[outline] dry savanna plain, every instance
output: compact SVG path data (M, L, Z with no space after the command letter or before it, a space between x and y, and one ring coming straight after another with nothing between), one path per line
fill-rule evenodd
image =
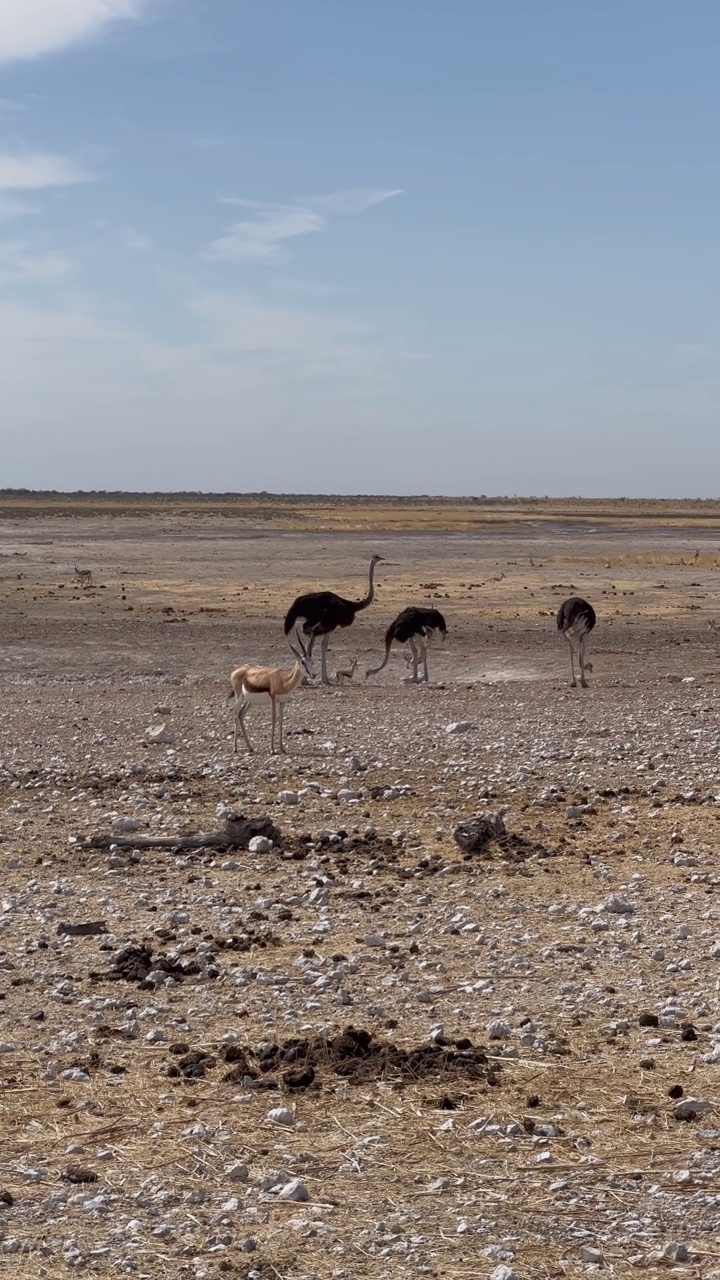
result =
M720 607L720 503L3 494L0 512L0 1271L14 1277L123 1276L161 1280L393 1280L412 1277L538 1280L542 1277L720 1276ZM269 755L269 714L253 706L246 721L256 752L233 755L229 671L243 661L292 665L281 622L295 595L322 586L360 598L373 552L381 553L375 601L330 642L330 669L360 660L351 685L299 688L285 710L287 756ZM385 626L409 603L437 606L447 618L447 641L430 644L430 684L411 687L401 651L368 682L363 671L381 660ZM574 688L554 611L572 593L595 604L590 688ZM498 836L473 855L457 846L455 828L487 810L499 816ZM242 813L255 831L276 827L268 852L245 849L229 819ZM73 580L75 566L91 570L92 584Z

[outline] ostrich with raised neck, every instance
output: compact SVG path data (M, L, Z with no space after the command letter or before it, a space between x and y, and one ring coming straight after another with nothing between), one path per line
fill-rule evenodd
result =
M322 682L328 686L331 682L327 667L327 652L330 635L337 629L351 626L357 613L371 605L375 595L374 576L376 565L383 561L383 557L375 553L370 562L367 594L360 600L348 600L329 590L314 591L297 597L289 609L284 622L284 630L286 637L299 620L303 620L302 630L309 639L307 651L309 661L312 661L312 652L316 638L321 637L321 670Z

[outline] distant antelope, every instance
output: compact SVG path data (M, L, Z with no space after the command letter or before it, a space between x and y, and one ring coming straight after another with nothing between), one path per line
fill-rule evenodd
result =
M585 661L585 640L596 624L596 615L592 606L581 597L570 597L560 607L556 616L557 629L564 635L570 650L572 679L570 687L577 687L574 662L574 645L578 644L580 667L580 683L583 688L588 687L584 672L592 672L592 664Z
M343 684L345 681L352 682L353 679L358 666L358 660L356 657L349 668L343 669L337 669L335 673L335 679L337 684Z
M84 589L93 586L92 575L92 571L88 569L80 569L76 564L74 567L74 580L79 582L80 586Z
M290 673L278 668L249 664L238 667L230 674L231 689L228 695L228 702L234 695L236 704L233 749L237 754L238 727L242 732L248 751L253 751L245 726L245 717L251 704L271 704L271 754L275 753L275 729L277 720L279 735L279 752L284 755L283 728L284 704L289 700L302 681L304 675L310 675L308 660L304 652L299 652L291 646L297 661Z

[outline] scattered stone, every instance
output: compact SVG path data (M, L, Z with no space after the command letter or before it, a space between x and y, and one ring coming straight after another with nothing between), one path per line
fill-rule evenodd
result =
M265 854L270 852L273 848L273 841L264 836L254 836L249 840L248 847L249 852L253 854Z
M126 817L119 817L112 824L112 833L115 835L122 835L131 834L141 830L143 824L134 818Z
M464 853L471 854L482 852L490 842L500 839L506 835L506 828L502 817L499 813L492 811L485 811L474 818L457 826L453 833L453 839Z
M278 1198L285 1201L302 1202L306 1202L310 1200L310 1194L306 1185L300 1178L293 1178L282 1187L278 1193Z
M511 1033L511 1029L508 1023L501 1019L496 1019L491 1021L487 1024L486 1029L489 1039L494 1040L507 1039Z
M173 733L167 727L164 723L158 726L149 726L145 731L145 737L150 743L172 745L175 741Z
M280 791L277 798L280 803L287 805L295 805L299 804L299 797L297 791L289 790Z
M659 1019L656 1014L648 1012L642 1012L638 1018L638 1024L642 1027L659 1027Z
M583 1245L580 1250L580 1256L583 1261L598 1264L603 1263L603 1254L601 1249L588 1245Z
M635 908L629 901L618 894L612 894L606 901L603 909L613 914L624 915L634 914Z
M273 1123L282 1126L289 1127L293 1127L295 1123L295 1115L293 1111L288 1108L280 1107L269 1110L266 1118Z
M92 1170L75 1165L67 1167L60 1175L62 1179L74 1184L90 1184L98 1181L98 1175Z
M704 1114L708 1111L713 1109L713 1104L706 1100L692 1097L688 1097L676 1103L673 1112L674 1118L681 1121L692 1120Z

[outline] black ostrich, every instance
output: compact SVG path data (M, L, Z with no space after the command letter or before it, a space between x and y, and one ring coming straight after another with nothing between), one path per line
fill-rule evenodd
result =
M580 666L580 683L583 688L588 687L584 672L592 672L592 664L585 661L584 655L586 638L596 625L596 615L594 609L585 599L576 596L568 599L560 606L556 616L557 629L565 636L570 649L572 680L571 687L577 687L574 662L574 645L578 643Z
M316 638L321 635L321 667L323 684L330 684L327 668L327 651L330 635L334 630L351 626L357 612L367 608L374 598L374 576L375 566L384 559L375 553L370 561L368 591L365 597L358 601L348 600L331 591L316 591L299 596L290 607L284 622L284 632L286 637L299 619L303 620L303 633L311 638L307 650L308 660L312 661L312 651Z
M403 610L388 628L385 634L385 658L379 667L366 671L366 678L379 672L386 666L389 659L391 647L394 641L402 644L408 643L411 649L413 670L411 682L418 683L418 663L422 660L424 682L428 683L427 653L426 638L431 632L439 631L445 640L447 629L444 617L438 610L411 606Z

